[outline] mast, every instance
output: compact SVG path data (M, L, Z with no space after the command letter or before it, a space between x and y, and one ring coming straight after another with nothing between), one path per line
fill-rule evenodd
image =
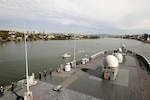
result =
M26 40L25 27L25 22L24 25L24 36L25 48L25 58L26 64L25 62L26 68L26 74L27 86L27 96L29 93L29 84L28 71L28 61L27 57L28 59L27 52L27 45Z
M75 33L74 35L74 67L76 67L76 63L75 59L76 61L75 51L76 47L75 49L76 42L75 39L76 41L75 37Z

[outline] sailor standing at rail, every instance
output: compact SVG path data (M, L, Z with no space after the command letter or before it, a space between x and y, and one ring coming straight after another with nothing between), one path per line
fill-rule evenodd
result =
M12 81L11 87L11 91L14 91L14 83Z
M0 96L1 96L5 95L2 93L4 93L4 89L2 85L0 88Z

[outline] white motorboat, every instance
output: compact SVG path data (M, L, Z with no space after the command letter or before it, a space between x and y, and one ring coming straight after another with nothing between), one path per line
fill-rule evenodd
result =
M66 52L65 54L61 56L64 58L70 58L72 56L68 54Z

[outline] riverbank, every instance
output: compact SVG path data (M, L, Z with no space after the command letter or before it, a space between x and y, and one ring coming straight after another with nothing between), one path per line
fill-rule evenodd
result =
M21 32L11 31L0 30L0 41L2 42L6 41L4 42L9 41L16 41L16 42L20 41L24 41L24 35L26 35L27 42L28 41L32 41L43 40L47 40L45 41L50 40L73 40L88 39L97 39L100 37L97 35L87 35L72 33L50 33L52 34L44 33L39 33L35 34L34 32L28 32L28 31L24 33Z
M145 43L150 43L150 40L146 40L138 39L134 39Z

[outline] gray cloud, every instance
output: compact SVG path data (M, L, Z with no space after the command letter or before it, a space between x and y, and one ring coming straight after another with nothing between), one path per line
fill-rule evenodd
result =
M46 22L50 24L62 24L59 26L73 26L80 27L79 29L83 28L82 31L92 30L91 31L91 32L96 31L98 32L104 30L102 31L107 30L106 32L118 32L126 30L126 31L130 31L134 32L134 30L149 30L150 28L150 5L149 7L150 1L148 0L88 0L84 1L78 0L1 0L0 3L0 20L9 20L18 19L25 20L36 21L40 23L41 21ZM2 22L5 23L4 21ZM85 28L90 28L88 29Z

